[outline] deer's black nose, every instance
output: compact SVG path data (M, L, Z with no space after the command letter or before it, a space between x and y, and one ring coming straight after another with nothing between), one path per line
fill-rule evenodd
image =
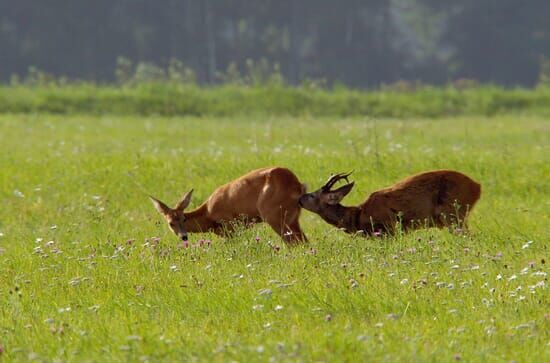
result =
M188 241L188 237L187 234L181 236L182 241Z

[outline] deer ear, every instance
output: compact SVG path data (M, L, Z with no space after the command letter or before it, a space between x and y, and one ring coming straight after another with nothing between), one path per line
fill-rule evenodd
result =
M159 200L151 196L149 196L149 197L157 211L162 214L165 215L170 211L170 208L165 204Z
M185 194L180 202L176 205L175 209L178 210L183 211L190 203L193 192L193 189L190 190L190 191Z
M354 186L354 182L345 185L333 191L328 192L321 195L321 200L326 203L331 205L335 205L341 202L342 199L351 191Z

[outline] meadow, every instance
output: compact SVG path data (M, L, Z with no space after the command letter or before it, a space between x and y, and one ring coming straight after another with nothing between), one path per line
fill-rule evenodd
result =
M331 88L313 81L295 87L287 85L276 75L261 77L250 76L235 82L206 86L183 82L179 79L144 80L135 77L120 84L101 84L50 79L41 73L26 79L21 83L0 86L0 113L34 113L67 115L82 114L101 116L105 114L125 116L152 116L159 115L167 117L184 116L246 117L251 115L290 116L300 117L305 115L319 117L362 117L366 115L379 118L438 118L462 116L495 116L520 115L550 117L550 86L542 83L534 89L501 87L488 85L476 85L473 81L463 80L441 87L402 82L391 84L375 90L358 90L335 85Z
M542 116L511 115L422 118L324 117L309 113L294 115L167 117L148 115L58 115L18 112L0 114L0 297L0 361L110 362L115 361L237 361L302 362L317 361L452 362L541 362L550 360L550 302L548 290L548 249L550 237L550 123ZM355 188L344 201L346 205L362 202L371 191L391 184L412 173L439 168L457 169L483 184L481 200L471 214L469 235L456 235L444 230L431 229L381 238L361 238L342 233L305 210L300 220L310 242L306 245L288 249L266 224L240 230L230 240L207 234L190 236L190 246L184 246L172 235L147 198L147 193L173 204L188 188L196 189L191 206L197 206L214 188L252 169L271 165L287 166L314 190L333 172L354 170Z

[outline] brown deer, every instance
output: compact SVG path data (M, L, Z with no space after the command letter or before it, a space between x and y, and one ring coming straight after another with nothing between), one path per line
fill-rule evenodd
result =
M363 233L367 235L371 235L385 232L390 234L394 232L399 223L404 230L426 227L450 227L454 225L465 228L467 216L479 198L481 191L481 186L466 175L453 170L435 170L411 176L389 187L373 192L366 201L358 206L345 207L340 204L341 200L352 190L355 182L349 182L348 178L351 173L334 175L317 191L303 195L299 202L302 207L321 216L325 221L349 233ZM344 178L347 184L335 190L331 190L335 183Z
M186 193L173 209L157 199L150 197L155 207L164 217L170 228L181 240L187 241L189 232L213 232L219 235L226 236L230 234L236 222L254 223L262 221L268 223L283 239L287 243L299 243L307 240L299 225L300 207L298 203L299 197L305 193L305 187L289 169L278 167L271 167L254 170L228 183L217 188L204 203L192 211L184 212L190 203L193 190Z

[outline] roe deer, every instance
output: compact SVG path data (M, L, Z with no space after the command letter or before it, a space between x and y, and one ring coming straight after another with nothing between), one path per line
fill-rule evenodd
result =
M286 243L295 243L307 240L299 225L300 207L298 203L299 197L305 193L305 187L289 169L278 167L271 167L254 170L228 183L217 188L204 203L194 210L187 212L183 211L190 203L193 190L185 194L182 199L173 209L157 199L150 197L155 207L165 218L171 230L182 240L187 241L187 232L213 232L219 235L226 235L231 232L232 223L240 221L247 223L266 222L281 236Z
M300 205L304 208L321 216L326 222L344 230L349 233L361 232L369 235L385 232L390 233L395 232L396 225L400 223L404 230L426 227L449 227L455 224L466 228L465 219L479 198L481 191L481 186L466 175L452 170L435 170L411 176L389 187L373 192L366 201L358 206L345 207L338 203L353 189L354 182L349 182L348 178L351 173L331 176L323 187L312 193L304 194L300 199ZM341 179L346 180L347 184L335 190L331 190L334 184Z

